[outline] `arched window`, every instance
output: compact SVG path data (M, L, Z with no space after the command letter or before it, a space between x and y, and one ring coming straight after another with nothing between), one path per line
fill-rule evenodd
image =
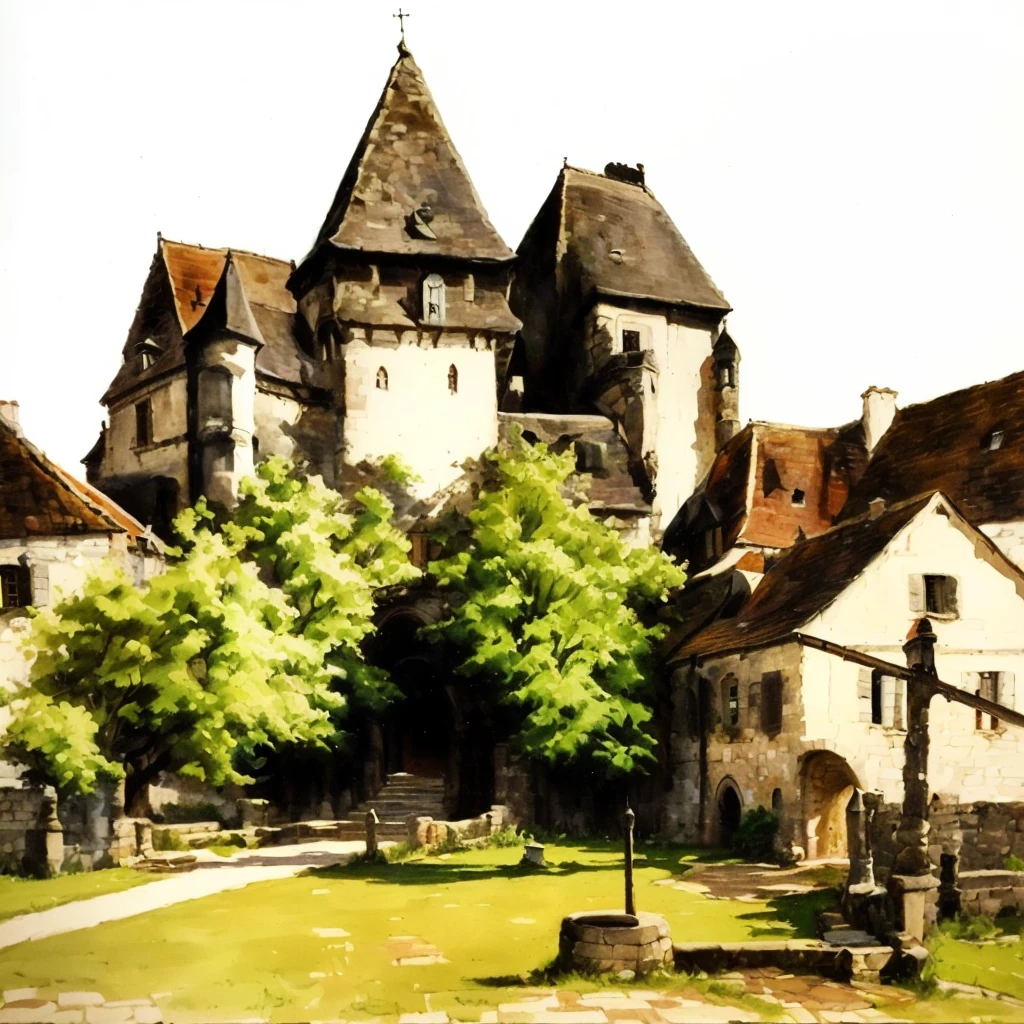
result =
M448 375L448 389L451 394L456 394L458 390L458 371L456 366L453 364L449 366Z
M423 320L426 324L441 326L445 321L445 283L439 274L430 274L425 279L423 285Z
M383 367L379 367L376 374L376 388L380 390L388 390L389 386L389 380L387 370Z

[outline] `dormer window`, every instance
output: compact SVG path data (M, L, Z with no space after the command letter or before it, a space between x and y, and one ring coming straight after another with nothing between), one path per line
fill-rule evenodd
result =
M139 358L140 369L144 371L148 369L152 366L162 353L162 349L151 339L147 339L136 345L136 352Z
M953 576L934 574L913 574L909 577L910 601L910 609L914 614L945 619L956 619L959 614L958 580Z
M1000 449L1003 444L1005 436L1005 432L1002 427L992 428L982 439L981 444L982 450L993 451Z
M376 389L386 391L389 389L389 378L386 370L383 366L378 368L376 375Z
M430 274L425 279L423 285L423 321L430 325L441 326L445 323L446 302L444 281L439 274Z
M641 334L639 330L633 330L627 329L622 331L622 348L623 352L639 352L641 349Z

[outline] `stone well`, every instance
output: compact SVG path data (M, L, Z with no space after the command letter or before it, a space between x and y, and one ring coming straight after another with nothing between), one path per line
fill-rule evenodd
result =
M558 962L560 969L586 973L631 971L640 976L664 967L672 969L674 961L673 946L668 923L662 916L643 912L632 915L614 911L590 911L567 915L561 922Z

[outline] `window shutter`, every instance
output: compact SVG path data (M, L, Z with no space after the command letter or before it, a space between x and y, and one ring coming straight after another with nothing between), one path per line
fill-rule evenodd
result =
M895 698L894 715L894 727L898 729L906 729L906 680L898 677L894 681Z
M868 723L872 722L872 670L865 667L859 667L857 689L859 716L861 722Z
M910 611L917 615L924 615L926 610L925 585L923 574L911 574L909 577L909 595Z
M943 578L943 600L942 609L944 613L951 615L959 615L958 600L958 582L956 578L951 576L947 576Z
M781 672L772 672L762 675L761 716L762 730L771 737L781 731L783 706L782 679Z
M1000 704L1011 709L1015 709L1015 686L1014 673L1004 671L999 673L997 691L997 699Z
M44 562L32 561L28 565L29 573L28 601L35 607L43 607L49 604L49 587L48 564Z

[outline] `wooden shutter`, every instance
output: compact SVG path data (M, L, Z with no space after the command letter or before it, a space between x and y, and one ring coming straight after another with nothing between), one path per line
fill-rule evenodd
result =
M998 674L997 695L998 703L1008 708L1015 709L1015 686L1014 673L1003 671Z
M782 725L783 701L783 684L781 672L770 672L762 675L761 712L761 726L763 731L771 737L781 731Z
M956 578L951 576L946 576L941 578L941 601L940 610L943 614L954 615L958 615L958 582Z
M872 670L862 666L858 671L857 694L858 699L859 721L863 723L872 723Z
M924 615L926 610L925 582L923 574L911 574L908 579L909 581L909 595L910 611L916 615Z
M898 677L894 679L895 698L894 719L894 727L901 730L906 728L906 680Z

